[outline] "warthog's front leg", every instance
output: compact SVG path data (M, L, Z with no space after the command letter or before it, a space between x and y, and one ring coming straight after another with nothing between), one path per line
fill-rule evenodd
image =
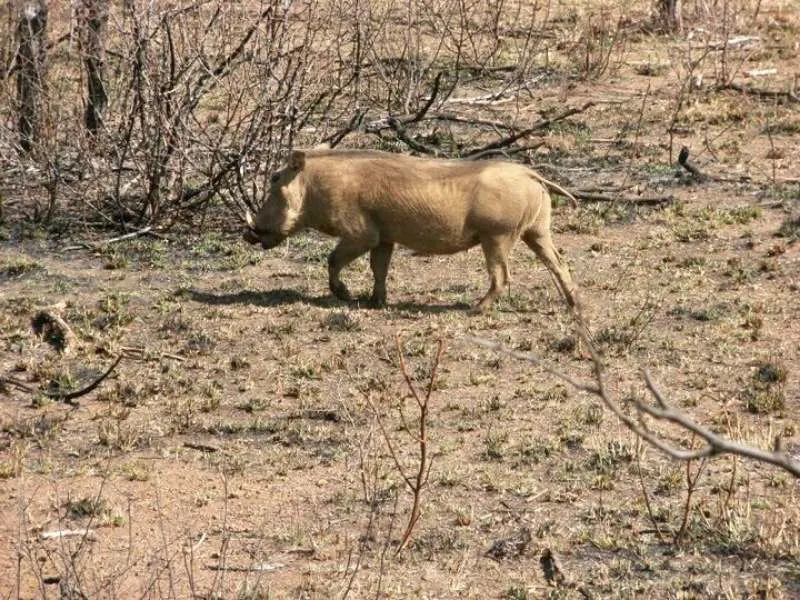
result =
M339 299L345 301L350 301L352 297L345 284L341 281L340 276L342 269L359 257L370 250L370 245L350 240L341 239L328 258L329 284L331 292Z
M385 306L387 297L386 282L389 266L394 246L392 243L381 243L370 251L370 264L374 279L374 285L372 295L370 299L370 305L376 308Z

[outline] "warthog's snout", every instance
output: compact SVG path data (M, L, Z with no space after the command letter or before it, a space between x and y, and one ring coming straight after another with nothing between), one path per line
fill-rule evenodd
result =
M243 237L245 241L251 244L261 244L262 248L267 249L274 248L286 239L285 235L278 233L260 231L256 228L255 221L249 210L245 214L247 225Z
M284 241L285 237L281 234L267 233L259 233L248 228L243 234L244 240L251 244L261 244L263 249L270 249L276 247Z

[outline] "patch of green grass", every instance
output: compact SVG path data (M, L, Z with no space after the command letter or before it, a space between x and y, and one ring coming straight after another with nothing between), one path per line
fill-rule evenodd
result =
M637 75L649 77L657 77L666 74L669 70L671 65L667 62L656 63L648 62L635 65L634 71Z
M775 361L764 361L757 365L756 371L753 375L753 380L759 383L768 385L784 383L787 378L788 370L782 363Z
M357 315L349 311L337 311L336 310L328 313L322 321L322 326L329 331L344 332L360 331L361 326Z
M705 266L707 262L706 258L702 256L689 256L679 261L676 265L678 268L685 269L694 269Z
M103 268L107 270L119 270L128 268L130 265L130 261L128 257L115 249L105 254L104 259Z
M325 238L314 232L307 232L290 238L286 243L290 250L291 255L300 261L310 263L326 264L328 256L332 248L333 244L332 240ZM355 263L351 268L356 267Z
M745 409L754 414L769 414L781 412L785 409L786 401L783 385L786 380L788 372L785 366L777 361L763 361L757 365L751 379L751 383L742 393Z
M700 241L707 241L713 238L710 227L704 223L691 222L685 223L681 223L673 226L672 231L677 241L684 243L690 243Z
M97 429L98 443L102 446L122 452L129 452L134 449L149 444L149 433L126 422L130 414L130 408L122 408L111 411L108 416L98 421Z
M634 456L633 452L626 444L616 441L608 443L606 447L593 452L588 461L588 467L600 474L612 475L621 464L628 464L633 460Z
M786 238L792 243L800 240L800 216L796 216L794 217L787 217L782 223L776 234L777 236Z
M513 583L503 592L502 597L505 600L528 600L530 597L527 586L523 583Z
M582 210L570 215L566 224L562 226L557 221L554 225L554 230L558 232L563 229L564 231L587 235L598 235L602 226L605 224L603 217L594 210Z
M745 225L762 217L762 212L760 206L747 205L743 205L733 208L719 211L720 219L726 224L736 224Z
M235 271L247 266L255 265L263 260L263 252L244 244L238 239L229 239L215 233L209 233L198 240L191 250L193 257L216 260L216 268L227 271Z
M69 518L79 519L88 517L99 518L110 515L111 511L109 504L104 498L92 498L86 497L76 500L68 499L64 507Z
M4 459L0 461L0 480L15 478L21 476L25 469L25 459L29 449L29 443L22 441L16 441L3 448ZM2 430L7 431L4 425Z
M98 302L98 308L101 314L92 321L92 325L96 328L104 331L114 329L125 326L133 321L135 317L129 310L128 306L130 298L129 294L114 292L106 296Z
M528 463L537 464L548 458L559 451L559 441L549 437L536 437L527 439L518 444L514 448L514 454L520 459L515 462L523 464Z
M782 411L785 407L785 395L782 389L747 389L744 393L744 398L745 408L750 412L754 414L768 414Z
M204 331L198 330L200 331L191 331L186 339L185 348L187 352L203 355L206 355L211 352L216 345L216 341L214 337Z
M485 447L485 458L492 461L499 461L503 459L505 454L505 448L508 441L508 434L505 432L495 432L489 431L484 441Z
M104 246L98 249L98 254L105 260L104 268L113 270L127 268L131 266L150 269L163 269L173 264L172 256L175 252L164 241L145 238L138 238L117 244Z
M800 119L794 118L788 118L776 122L765 125L762 129L762 133L773 135L792 135L800 133Z
M122 465L119 469L119 473L129 481L138 482L144 482L150 480L150 468L145 461L134 461Z
M0 281L5 281L13 279L20 279L41 272L45 270L44 266L37 262L23 259L17 259L4 264L0 265Z

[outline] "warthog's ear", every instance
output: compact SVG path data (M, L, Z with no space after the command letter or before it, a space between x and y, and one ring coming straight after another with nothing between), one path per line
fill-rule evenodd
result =
M305 164L305 159L306 157L305 152L297 150L291 152L289 160L289 165L290 169L297 171L302 170Z

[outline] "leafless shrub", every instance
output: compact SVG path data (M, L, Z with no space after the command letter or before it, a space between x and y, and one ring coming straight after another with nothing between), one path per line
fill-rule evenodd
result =
M419 413L415 423L409 424L406 420L402 406L398 409L406 432L418 446L418 455L410 475L402 464L394 443L387 430L379 411L372 398L365 392L364 397L372 410L396 468L412 495L412 506L407 524L397 551L399 554L409 543L414 529L421 515L422 506L421 495L428 482L432 463L427 432L430 399L436 378L436 372L439 365L443 348L443 341L439 341L437 352L431 365L428 384L424 394L420 393L415 387L405 362L400 335L396 338L400 368L408 388L416 403ZM413 425L416 432L411 430Z
M540 79L547 61L549 10L544 4L516 1L487 3L465 0L364 2L357 0L311 1L301 4L270 0L253 3L227 3L220 0L196 0L157 4L140 0L109 3L105 0L81 0L73 5L58 5L49 12L48 68L32 90L41 96L41 132L33 152L34 168L24 164L7 129L0 129L0 145L12 179L27 169L34 206L23 212L49 223L60 206L68 217L86 208L107 224L122 229L171 224L180 219L204 219L209 209L222 200L233 214L262 204L270 173L293 145L309 145L326 138L335 146L350 130L364 130L412 149L441 148L436 154L458 156L467 136L497 129L495 125L459 115L460 108L485 101L469 97L457 99L459 110L422 122L422 115L448 105L456 86L491 83L488 102L507 102L530 92ZM6 84L0 95L4 115L19 114L16 91ZM19 63L20 43L3 46L7 74ZM393 124L413 117L421 132L407 135ZM10 11L6 31L15 27Z

